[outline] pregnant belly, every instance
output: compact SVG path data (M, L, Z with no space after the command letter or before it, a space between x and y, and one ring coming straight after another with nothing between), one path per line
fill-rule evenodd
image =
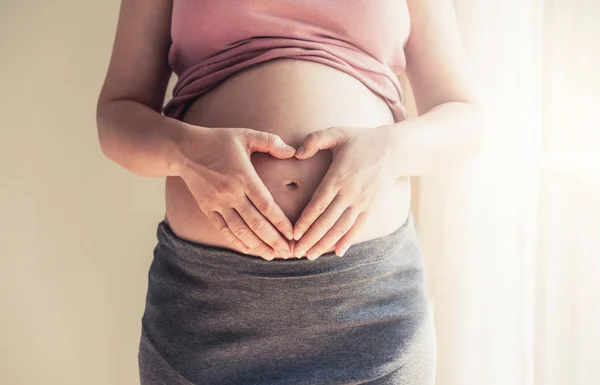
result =
M187 110L183 119L187 123L207 127L242 127L277 134L288 144L298 147L309 133L333 126L349 126L367 129L393 123L392 114L385 102L354 77L322 64L303 60L278 59L250 67L229 78L193 102ZM258 174L276 202L292 222L296 221L325 174L331 162L331 151L320 151L314 157L304 160L291 159L279 160L267 154L253 153L251 160ZM182 179L177 177L168 177L166 188L166 220L178 236L195 242L235 249L212 226L200 210ZM401 178L371 212L355 243L389 234L405 222L409 210L410 190L408 178Z

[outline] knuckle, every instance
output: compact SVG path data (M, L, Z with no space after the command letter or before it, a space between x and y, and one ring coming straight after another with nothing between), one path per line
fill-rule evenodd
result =
M346 183L344 182L348 180L346 174L342 169L340 172L340 176L331 180L326 189L326 192L330 194L338 193L339 195L346 196L350 194L344 190L345 184Z
M251 251L255 253L257 253L260 249L261 248L260 243L245 243L245 244L249 251Z
M240 240L236 238L232 240L234 245L241 249L244 253L246 253L251 249L245 243Z
M244 250L248 250L251 248L248 245L239 239L236 238L234 241L234 245L235 244L239 247Z
M230 237L231 233L229 227L226 225L224 224L216 226L219 233L227 237Z
M288 243L286 242L282 242L281 240L277 239L270 245L274 250L277 250L289 252L290 249Z
M222 192L228 194L234 194L238 191L239 187L239 185L236 179L232 178L228 178L222 180L219 187L221 191Z
M319 226L320 228L326 231L330 229L334 226L335 223L330 219L328 218L324 218L320 221Z
M360 209L359 204L358 206L356 202L349 202L348 206L346 209L346 213L352 218L356 219L360 211Z
M335 226L333 230L340 233L344 234L348 232L349 229L350 231L350 225L348 222L342 221L343 222L338 222Z
M289 252L289 248L288 247L284 247L280 242L274 242L274 243L270 245L273 249L274 250L276 250L280 252L286 251L284 252Z
M266 143L267 143L269 147L273 146L277 144L279 138L278 136L274 134L266 133L265 136Z
M377 188L373 186L365 186L365 187L356 191L356 196L357 196L362 200L366 200L370 199L375 195L376 195Z
M272 211L274 202L269 200L266 200L262 202L257 207L260 212L264 214L268 213Z
M252 190L252 183L251 178L247 175L239 174L234 177L236 188L237 188L236 193L241 196Z
M260 232L265 228L265 221L260 218L251 218L248 224L251 230L255 232L255 233Z
M251 176L246 173L240 173L235 176L235 179L239 184L246 191L250 190L251 187L253 182L254 182Z
M338 178L330 178L326 183L322 183L318 188L318 195L317 199L322 200L322 197L327 197L325 196L332 197L338 195L342 192L342 188L343 186L341 182L340 182Z
M315 211L319 213L319 214L322 213L326 210L326 206L324 202L320 200L315 200L313 206Z
M261 247L249 247L249 252L250 252L255 255L257 255L263 257L265 253Z
M235 127L233 128L229 128L226 130L236 137L247 137L252 136L255 132L252 130L247 128L239 127Z
M226 129L228 130L223 130L222 129L224 138L237 143L243 143L244 138L246 135L245 131L240 130L236 130Z
M277 238L275 238L275 239L269 242L270 246L274 249L278 249L283 248L283 245L281 241Z
M248 238L244 238L242 242L243 242L248 249L249 250L253 250L257 248L260 244L258 240L253 237L246 237Z
M278 217L279 218L274 218L276 219L272 221L273 225L277 228L281 228L286 225L285 224L284 220Z
M311 146L315 145L318 141L318 134L314 132L313 132L309 134L308 134L305 140L305 146Z
M370 197L370 193L369 191L365 189L366 190L360 190L357 195L360 200L362 201L366 200Z
M224 201L231 202L238 202L242 200L245 196L245 188L243 184L240 180L240 178L227 178L229 179L224 180L220 186L220 191L218 191L218 195L223 198L225 198Z
M233 233L236 237L241 238L245 237L248 234L249 230L247 227L243 226L239 226L233 230Z
M260 246L256 248L256 252L261 254L262 255L268 255L272 252L268 248L263 246Z
M332 230L333 234L340 237L347 233L349 229L350 228L346 225L339 224L333 229Z
M257 251L258 254L264 257L265 256L270 257L268 258L269 260L273 252L269 249L265 247L259 247Z

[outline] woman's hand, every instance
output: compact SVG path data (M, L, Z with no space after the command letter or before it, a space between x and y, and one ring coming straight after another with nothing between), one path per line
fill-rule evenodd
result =
M295 224L294 237L297 241L294 247L294 256L300 257L306 254L309 259L314 260L334 246L337 255L342 256L350 246L363 225L371 207L393 183L398 178L397 151L394 126L383 126L374 128L333 127L309 134L302 145L296 152L296 159L308 159L320 150L331 149L333 156L332 165Z
M244 128L209 128L189 125L178 142L178 150L182 156L182 161L178 162L179 173L189 188L202 212L206 215L214 227L228 240L243 252L258 255L268 260L272 260L276 253L287 259L291 253L288 241L282 237L281 233L292 239L292 225L261 180L255 170L250 160L250 155L254 152L266 152L279 159L293 158L295 150L276 135Z

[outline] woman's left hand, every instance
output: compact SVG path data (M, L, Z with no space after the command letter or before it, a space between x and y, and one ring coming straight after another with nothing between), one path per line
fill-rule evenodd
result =
M312 261L335 246L335 253L341 257L350 246L363 225L372 207L391 186L398 177L398 166L397 127L389 126L382 126L374 128L333 127L311 133L305 139L302 146L296 152L296 159L308 159L321 150L330 149L333 154L333 160L326 174L294 226L294 237L297 241L294 246L294 256L299 257L306 255Z

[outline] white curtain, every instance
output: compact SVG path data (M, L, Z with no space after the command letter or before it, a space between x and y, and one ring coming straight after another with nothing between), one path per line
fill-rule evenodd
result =
M470 59L473 80L481 99L486 120L484 149L469 167L449 173L418 178L413 202L416 221L427 261L432 304L435 312L438 341L438 385L599 385L600 378L600 123L600 0L457 0L455 6L466 49Z

